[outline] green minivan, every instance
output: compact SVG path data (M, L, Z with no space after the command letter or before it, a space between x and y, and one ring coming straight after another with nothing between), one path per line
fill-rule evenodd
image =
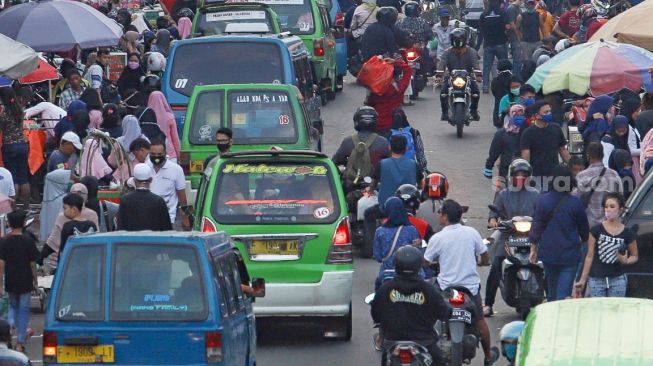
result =
M200 8L194 18L191 35L193 37L217 35L222 35L229 32L228 26L232 24L253 23L264 24L267 26L269 33L277 34L281 32L281 27L277 15L268 5L260 3L228 3L220 2L218 3L206 3L206 5Z
M325 320L326 336L350 340L352 328L352 312L351 303L353 276L353 259L346 203L337 168L325 154L312 151L246 151L223 154L219 159L212 160L201 179L196 204L195 229L205 232L225 231L230 235L241 252L251 276L266 278L266 297L255 302L254 310L257 317L282 317L307 316Z
M217 154L215 135L220 127L229 127L234 133L232 151L253 150L266 150L274 146L292 150L317 149L320 137L319 131L313 127L299 89L293 85L273 84L220 84L195 87L191 96L183 128L179 163L184 169L193 189L197 187L206 159Z

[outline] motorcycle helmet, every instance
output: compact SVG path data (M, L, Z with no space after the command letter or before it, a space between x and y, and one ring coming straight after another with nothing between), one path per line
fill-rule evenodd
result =
M462 28L457 28L452 31L450 35L450 39L451 43L454 48L463 48L466 46L467 42L467 32Z
M407 210L414 212L418 210L420 206L421 200L420 198L421 194L419 190L414 185L410 184L403 184L395 191L395 196L402 200Z
M388 6L386 7L382 7L377 11L376 18L378 22L387 26L393 26L397 20L398 16L398 11L393 7Z
M426 178L426 192L427 198L434 200L442 200L446 198L448 193L449 186L448 181L445 175L441 173L436 172L429 174Z
M397 274L412 275L417 275L422 267L423 259L423 255L421 251L415 247L411 245L404 245L396 251L393 257L395 266L395 271Z
M357 109L353 117L355 131L368 130L374 130L377 124L378 114L374 108L369 106L362 106Z
M143 82L143 90L147 92L149 92L156 91L161 89L161 82L159 77L155 75L148 75L143 78L142 84Z
M521 334L525 324L523 321L514 321L509 323L502 327L500 333L501 349L503 356L507 358L511 363L515 361L516 356L518 339Z
M419 17L421 12L421 9L418 3L414 1L408 1L404 6L404 12L407 17Z
M511 177L513 177L519 172L523 172L527 174L527 176L531 176L532 172L532 168L530 164L527 160L519 158L513 160L509 167L509 173Z
M166 60L164 56L160 53L158 52L153 52L148 56L147 63L147 68L148 72L159 72L164 70L166 65Z
M179 10L177 14L178 18L185 17L186 17L192 20L194 17L194 13L191 9L187 8L183 8Z

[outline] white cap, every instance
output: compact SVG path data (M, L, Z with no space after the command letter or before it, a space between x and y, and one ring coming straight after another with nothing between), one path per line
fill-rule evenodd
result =
M134 170L134 179L138 181L146 181L152 178L153 178L153 172L151 167L146 164L140 163L135 165Z
M80 140L79 136L75 133L71 131L67 131L69 132L65 132L61 138L61 141L64 141L72 143L75 147L77 149L81 151L83 147Z

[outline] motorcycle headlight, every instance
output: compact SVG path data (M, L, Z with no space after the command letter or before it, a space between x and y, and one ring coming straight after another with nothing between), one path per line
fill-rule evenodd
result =
M516 221L514 222L515 230L521 233L527 233L531 230L532 222L530 221Z
M452 83L454 87L458 88L462 88L465 87L466 83L466 81L465 79L461 77L458 77L454 79Z

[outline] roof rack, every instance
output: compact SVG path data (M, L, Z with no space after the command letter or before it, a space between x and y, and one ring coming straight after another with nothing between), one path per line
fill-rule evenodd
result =
M283 156L309 156L323 158L329 158L325 153L309 150L256 150L254 151L244 151L224 153L219 156L224 157L233 157L256 156L266 155Z

